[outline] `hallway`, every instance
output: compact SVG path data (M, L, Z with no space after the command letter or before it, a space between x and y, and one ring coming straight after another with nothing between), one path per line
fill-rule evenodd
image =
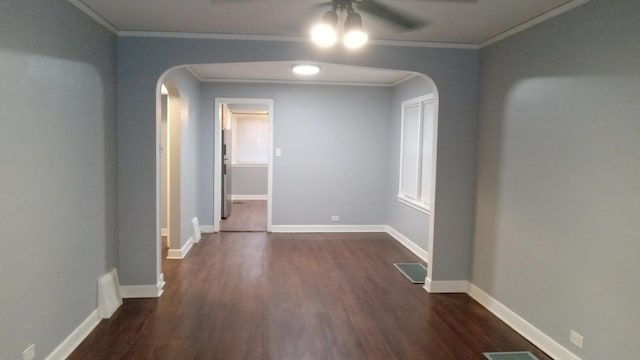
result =
M238 231L259 232L267 232L267 200L234 200L232 204L232 210L230 216L226 219L221 220L220 225L220 230L224 232Z

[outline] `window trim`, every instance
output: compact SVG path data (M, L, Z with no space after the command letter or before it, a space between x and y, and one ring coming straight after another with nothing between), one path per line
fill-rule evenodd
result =
M429 202L420 201L422 188L421 184L424 173L422 163L423 163L424 135L423 129L424 125L424 104L434 104L434 109L432 129L433 133L431 146L435 147L436 139L435 132L437 128L437 116L438 108L435 94L430 94L406 100L401 103L401 110L400 149L399 176L397 200L401 203L413 208L426 214L431 214L433 199L433 182L435 182L433 176L435 161L435 151L432 151L431 171L429 173L432 182L430 191ZM405 133L405 109L417 105L419 113L418 134L419 134L418 141L416 181L416 197L415 199L402 192L403 176Z
M268 157L269 151L267 148L267 158L265 162L245 161L238 161L238 120L240 116L255 117L265 117L267 124L267 140L269 137L269 128L270 114L238 114L232 113L231 119L232 125L232 142L231 165L233 167L267 167L269 162Z

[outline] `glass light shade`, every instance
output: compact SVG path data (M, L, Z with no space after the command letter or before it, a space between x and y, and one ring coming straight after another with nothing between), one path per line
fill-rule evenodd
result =
M354 12L349 12L344 25L345 33L343 39L344 46L350 49L356 49L362 47L368 40L368 36L366 32L364 32L361 17L358 13Z
M360 29L355 29L347 32L344 36L343 40L344 46L350 49L356 49L361 47L366 44L368 40L368 36L365 32Z
M320 68L318 66L314 65L305 64L303 65L299 65L293 66L292 70L295 74L302 75L314 75L318 73L319 73Z
M330 47L334 45L337 41L337 32L334 26L327 23L323 22L318 24L314 25L311 31L311 39L317 46L322 47Z

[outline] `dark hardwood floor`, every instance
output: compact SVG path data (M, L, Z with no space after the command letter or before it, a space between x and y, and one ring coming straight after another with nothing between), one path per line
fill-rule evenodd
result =
M226 219L221 220L220 225L221 231L267 231L267 200L243 200L241 201L234 201L232 205L232 210L230 216Z
M206 235L183 260L163 260L163 270L167 284L163 296L158 299L128 299L110 320L102 321L69 359L258 359L290 360L313 359L484 359L483 351L531 351L542 360L549 358L465 294L429 294L419 285L412 284L391 265L395 262L418 261L415 256L386 234L277 234L232 232Z

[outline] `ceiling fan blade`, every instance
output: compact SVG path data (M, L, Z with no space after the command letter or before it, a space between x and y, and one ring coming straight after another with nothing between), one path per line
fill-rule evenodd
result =
M322 3L318 3L293 12L284 25L279 29L288 33L305 34L307 33L311 26L320 21L324 12L331 9L332 2L324 2Z
M387 21L396 26L405 30L417 30L429 24L426 20L415 17L408 14L404 14L398 11L380 3L374 0L364 0L361 2L356 3L358 10L368 13L381 19Z

